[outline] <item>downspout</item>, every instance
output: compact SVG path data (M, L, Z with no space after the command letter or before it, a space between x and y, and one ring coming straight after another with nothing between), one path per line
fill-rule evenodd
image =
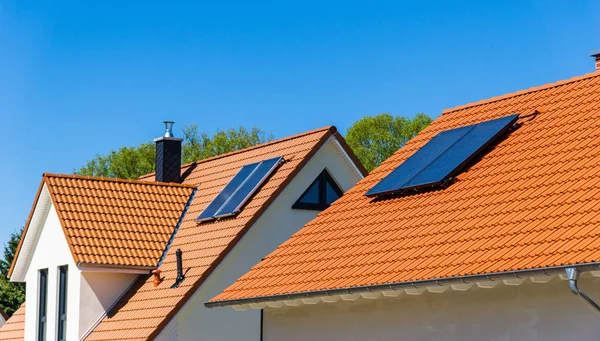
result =
M574 295L575 295L579 298L585 303L593 310L600 315L600 306L595 302L584 292L578 288L578 280L580 275L579 271L575 268L565 268L566 274L569 281L569 286Z
M260 314L260 336L259 340L262 341L263 341L264 323L264 309L261 309Z

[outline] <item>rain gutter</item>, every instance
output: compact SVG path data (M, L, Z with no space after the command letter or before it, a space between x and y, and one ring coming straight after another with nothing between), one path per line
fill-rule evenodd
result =
M576 269L579 273L584 272L600 270L600 262L595 262L576 265L569 265L523 270L491 273L487 274L462 276L425 280L402 282L335 289L323 290L268 296L262 296L238 299L218 301L210 301L203 304L208 308L231 306L292 300L318 298L329 296L345 295L389 291L395 291L414 288L423 288L437 286L467 284L471 284L481 282L490 282L517 279L525 279L531 277L536 277L560 275L564 275L567 269ZM579 290L577 294L582 294ZM597 304L595 307L600 308Z

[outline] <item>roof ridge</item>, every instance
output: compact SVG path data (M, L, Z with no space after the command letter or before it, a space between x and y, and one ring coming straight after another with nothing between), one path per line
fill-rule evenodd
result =
M86 176L71 174L63 174L47 173L43 173L43 179L50 178L58 178L75 179L97 181L104 181L122 183L127 183L144 185L148 185L165 186L174 187L195 188L196 186L185 184L174 183L164 182L156 182L144 180L121 179L119 178L111 178L92 176Z
M508 99L514 97L521 96L527 94L565 85L579 81L600 76L600 72L596 71L582 75L577 76L564 80L560 80L553 83L549 83L538 86L534 86L527 89L519 90L515 92L509 93L503 95L497 96L482 100L461 105L443 110L441 115L447 115L453 112L466 109L480 106Z
M182 170L190 166L208 162L238 154L261 148L275 144L280 143L312 134L319 132L328 130L332 135L336 133L337 129L335 126L331 125L297 134L278 139L242 149L233 151L226 153L195 161L191 162L181 165ZM140 176L140 179L150 177L156 173L154 172Z

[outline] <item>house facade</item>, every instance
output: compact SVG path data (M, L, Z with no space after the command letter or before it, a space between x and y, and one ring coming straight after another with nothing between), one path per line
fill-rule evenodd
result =
M157 139L157 172L135 181L51 174L44 175L10 273L11 281L27 282L27 303L0 330L0 338L12 340L196 340L200 332L212 340L226 340L243 335L247 339L260 340L261 312L244 314L233 311L207 309L203 303L221 291L365 176L366 172L334 127L328 127L181 166L181 139L174 138L169 128L163 137Z
M600 245L597 208L600 203L600 76L598 72L450 109L326 210L294 235L222 293L205 304L213 309L229 306L248 311L263 309L263 340L590 340L598 339L600 303Z

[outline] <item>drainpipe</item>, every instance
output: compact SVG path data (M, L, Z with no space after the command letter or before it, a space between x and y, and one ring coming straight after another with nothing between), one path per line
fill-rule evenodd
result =
M600 306L595 302L584 292L578 288L577 282L580 275L579 271L575 268L565 268L566 274L569 281L569 286L574 295L575 295L579 298L585 303L593 310L600 315Z

